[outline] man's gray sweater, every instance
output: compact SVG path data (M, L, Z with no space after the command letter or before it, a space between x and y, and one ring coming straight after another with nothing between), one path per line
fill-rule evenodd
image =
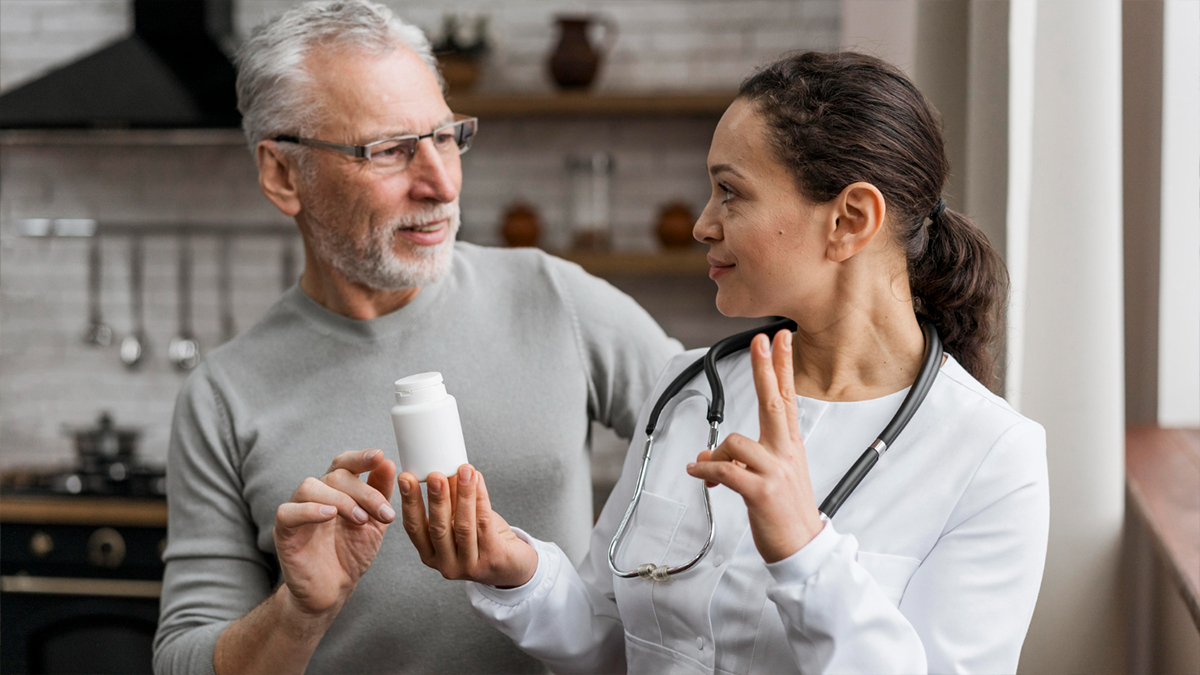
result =
M222 631L269 595L277 578L271 533L276 509L307 476L320 476L339 451L376 447L397 460L390 414L394 379L424 371L439 371L458 402L469 459L487 478L493 507L510 522L540 539L554 541L576 562L584 555L592 522L589 446L590 420L596 420L630 438L641 405L668 359L680 349L633 300L577 267L534 250L500 250L458 243L450 271L401 310L364 322L331 313L294 286L246 333L210 354L185 383L177 401L168 461L169 539L159 627L155 642L155 670L160 673L211 673L214 644ZM539 673L540 666L472 614L462 586L423 566L398 521L388 530L378 556L318 647L308 672Z

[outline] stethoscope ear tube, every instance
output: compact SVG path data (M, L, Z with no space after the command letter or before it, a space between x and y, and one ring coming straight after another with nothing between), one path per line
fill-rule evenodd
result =
M818 510L831 520L841 506L879 459L881 454L873 448L868 448L858 459L822 503Z
M926 343L925 356L919 375L894 416L878 437L847 472L818 508L827 518L832 519L841 506L909 422L932 387L943 358L943 347L936 329L932 323L926 322L922 327Z
M795 331L798 325L790 319L781 319L726 338L716 343L703 358L703 369L710 386L711 396L708 418L710 424L723 422L724 401L723 388L716 365L718 361L728 354L747 349L758 334L765 333L770 337L781 330Z

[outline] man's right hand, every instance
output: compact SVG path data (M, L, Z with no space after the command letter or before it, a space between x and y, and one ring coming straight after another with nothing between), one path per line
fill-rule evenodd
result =
M278 507L273 536L285 586L285 599L303 614L314 616L336 615L376 556L389 523L395 519L396 514L390 504L397 469L394 462L385 458L381 450L347 451L337 456L321 478L308 478L295 490L290 501ZM363 473L369 474L365 483L358 478Z

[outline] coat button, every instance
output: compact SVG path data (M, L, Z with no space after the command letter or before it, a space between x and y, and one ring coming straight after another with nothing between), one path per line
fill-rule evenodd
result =
M712 564L714 567L718 567L722 565L724 561L724 557L721 555L716 555L712 560Z
M696 642L696 646L697 650L702 651L704 650L705 643L703 637L697 637Z

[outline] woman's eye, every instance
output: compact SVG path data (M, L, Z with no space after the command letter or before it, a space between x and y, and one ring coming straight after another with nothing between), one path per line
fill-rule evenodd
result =
M722 193L722 198L721 203L725 204L733 199L734 195L730 189L726 185L718 183L718 187Z

